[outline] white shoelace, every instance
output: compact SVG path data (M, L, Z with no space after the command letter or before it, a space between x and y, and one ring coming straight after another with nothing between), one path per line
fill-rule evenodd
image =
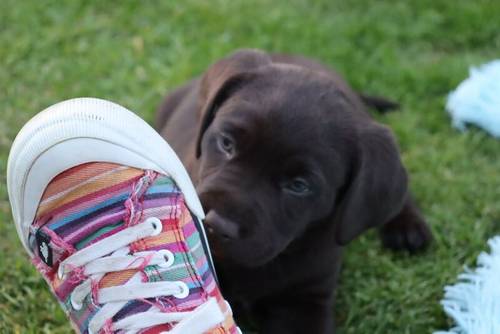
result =
M98 333L114 315L115 315L131 300L169 296L181 299L189 296L189 288L183 281L165 282L142 282L142 274L140 270L123 285L99 289L95 288L106 273L130 269L143 268L147 265L157 265L162 268L169 268L174 262L174 255L168 250L137 252L129 256L129 244L146 237L158 235L162 229L161 221L157 218L149 218L144 222L127 228L76 252L60 263L58 273L59 280L63 278L72 271L78 270L87 278L73 290L70 296L72 307L76 310L83 308L83 302L89 294L94 298L93 302L101 306L90 322L88 328L89 334ZM224 316L214 297L210 299L192 311L184 312L162 312L158 307L154 306L144 312L134 314L118 321L112 325L112 331L123 330L128 334L137 333L139 330L166 323L177 323L173 329L162 333L176 334L187 333L191 334L202 333L214 327L224 321Z

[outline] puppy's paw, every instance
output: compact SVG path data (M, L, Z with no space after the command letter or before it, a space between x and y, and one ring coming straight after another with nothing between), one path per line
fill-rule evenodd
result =
M403 215L395 218L381 228L380 232L382 244L387 248L397 251L404 250L414 253L425 250L430 244L433 238L429 227L423 218L418 215L413 216Z

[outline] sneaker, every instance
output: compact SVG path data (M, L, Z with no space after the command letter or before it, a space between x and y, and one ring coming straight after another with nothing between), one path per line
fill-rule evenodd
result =
M117 104L95 98L79 98L62 102L50 107L36 116L23 127L13 144L9 157L7 176L9 197L18 234L33 263L45 279L78 333L240 333L234 322L229 305L223 298L217 284L213 265L201 220L204 214L194 188L182 164L171 148L152 128L136 115Z

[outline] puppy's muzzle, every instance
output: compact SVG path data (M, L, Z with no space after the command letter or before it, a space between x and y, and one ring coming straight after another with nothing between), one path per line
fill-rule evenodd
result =
M210 210L207 215L204 222L208 233L215 236L224 241L228 241L238 239L240 238L240 229L236 223L224 217L219 214L214 210Z

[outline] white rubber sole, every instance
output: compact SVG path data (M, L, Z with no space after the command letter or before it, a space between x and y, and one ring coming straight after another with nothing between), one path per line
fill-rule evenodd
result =
M45 189L51 180L61 172L81 164L91 162L109 162L142 169L150 169L171 176L184 194L188 207L200 220L204 218L203 209L188 174L176 154L157 132L138 116L120 105L104 100L93 98L77 98L58 103L46 109L34 117L21 129L12 146L9 156L7 170L7 187L13 215L18 234L29 255L33 255L28 246L29 227L33 222L41 198ZM206 242L206 236L202 226L200 226L204 241Z

